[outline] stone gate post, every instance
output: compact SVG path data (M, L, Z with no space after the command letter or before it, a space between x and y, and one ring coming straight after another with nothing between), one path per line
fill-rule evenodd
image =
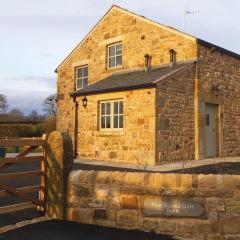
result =
M46 212L46 216L55 219L65 219L66 213L66 208L67 198L66 200L67 192L67 182L68 176L72 168L73 162L73 150L72 141L70 135L65 132L55 131L50 133L47 140L47 145L46 149L47 153L46 168Z

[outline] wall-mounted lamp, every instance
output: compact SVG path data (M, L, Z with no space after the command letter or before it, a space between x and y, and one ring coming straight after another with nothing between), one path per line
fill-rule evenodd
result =
M82 105L85 109L87 106L87 99L85 95L82 99Z

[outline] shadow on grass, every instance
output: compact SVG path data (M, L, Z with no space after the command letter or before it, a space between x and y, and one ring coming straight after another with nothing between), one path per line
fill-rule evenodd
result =
M83 224L72 222L56 220L41 222L29 225L7 232L0 235L0 240L167 240L174 239L169 236L159 235L152 233L147 233L139 231L131 231L104 227L92 225Z

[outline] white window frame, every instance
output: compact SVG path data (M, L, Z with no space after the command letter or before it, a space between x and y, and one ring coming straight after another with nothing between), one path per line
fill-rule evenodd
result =
M81 69L87 68L88 70L88 65L84 65L82 66L76 67L75 74L75 82L76 90L79 89L83 89L84 88L83 85L83 80L86 79L87 79L87 85L88 83L88 75L89 75L88 73L87 77L83 77L79 78L78 75L78 70ZM78 80L82 80L82 87L78 87Z
M99 129L102 131L119 131L123 130L124 126L124 103L123 99L116 99L114 100L108 100L100 101L99 105L100 109L99 124ZM110 116L110 128L102 128L102 116ZM118 116L118 119L121 115L123 119L123 126L121 129L119 126L119 119L118 122L118 128L114 128L114 116ZM110 114L102 114L102 103L110 103ZM118 112L116 115L114 112L114 103L117 102L118 102ZM119 110L119 102L122 102L123 106L123 111L120 115Z
M108 45L107 61L107 65L108 69L117 68L122 66L124 64L118 65L116 65L116 60L118 56L121 56L122 60L123 63L123 46L122 42L117 42L119 43L116 43ZM110 62L109 59L114 57L115 59L115 66L111 67L109 66ZM110 57L110 47L114 47L113 46L115 47L115 52L114 56ZM121 54L117 54L117 45L121 45L122 47L122 52Z

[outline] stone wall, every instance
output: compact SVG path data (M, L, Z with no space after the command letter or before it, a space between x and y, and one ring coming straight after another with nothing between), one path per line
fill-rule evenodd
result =
M240 239L240 176L230 175L203 175L144 173L108 172L84 171L72 171L68 181L68 196L67 219L84 223L129 229L139 229L145 231L152 231L190 239L213 240L221 240ZM165 201L165 207L170 210L160 214L159 211L163 206L161 201Z
M89 84L93 83L115 72L131 69L135 69L144 67L144 54L150 54L152 58L151 61L153 67L165 63L169 63L169 49L174 48L177 52L177 61L182 61L189 59L196 58L197 54L197 45L194 38L169 28L163 27L146 19L123 10L117 7L113 7L110 11L98 24L88 36L74 51L58 69L58 102L57 125L57 130L64 131L68 131L73 135L74 127L74 111L71 97L69 95L75 88L75 69L79 66L88 64L89 70ZM107 45L120 41L123 43L123 66L112 69L107 68Z
M79 101L78 116L78 135L77 148L78 158L83 159L105 160L109 161L133 163L147 165L155 165L155 109L156 89L142 89L144 90L139 90L93 95L88 96L88 106L85 108L81 106L81 98L76 99ZM124 126L123 130L109 130L99 131L99 113L100 101L108 100L111 99L123 99L124 117Z
M168 78L164 81L160 82L157 88L157 97L156 106L157 110L156 117L157 115L156 124L156 160L157 164L161 164L170 162L179 161L191 160L195 158L194 137L195 126L194 125L194 88L196 64L193 63L185 70Z
M240 60L229 55L220 52L214 48L210 48L200 45L199 44L198 49L199 69L198 67L199 77L199 101L198 105L199 131L199 158L205 158L205 151L206 153L205 144L205 103L217 104L218 108L217 125L217 151L219 157L231 157L240 155L240 147L239 149L240 141L240 94L239 96L240 88ZM212 91L213 86L217 87L220 91Z

